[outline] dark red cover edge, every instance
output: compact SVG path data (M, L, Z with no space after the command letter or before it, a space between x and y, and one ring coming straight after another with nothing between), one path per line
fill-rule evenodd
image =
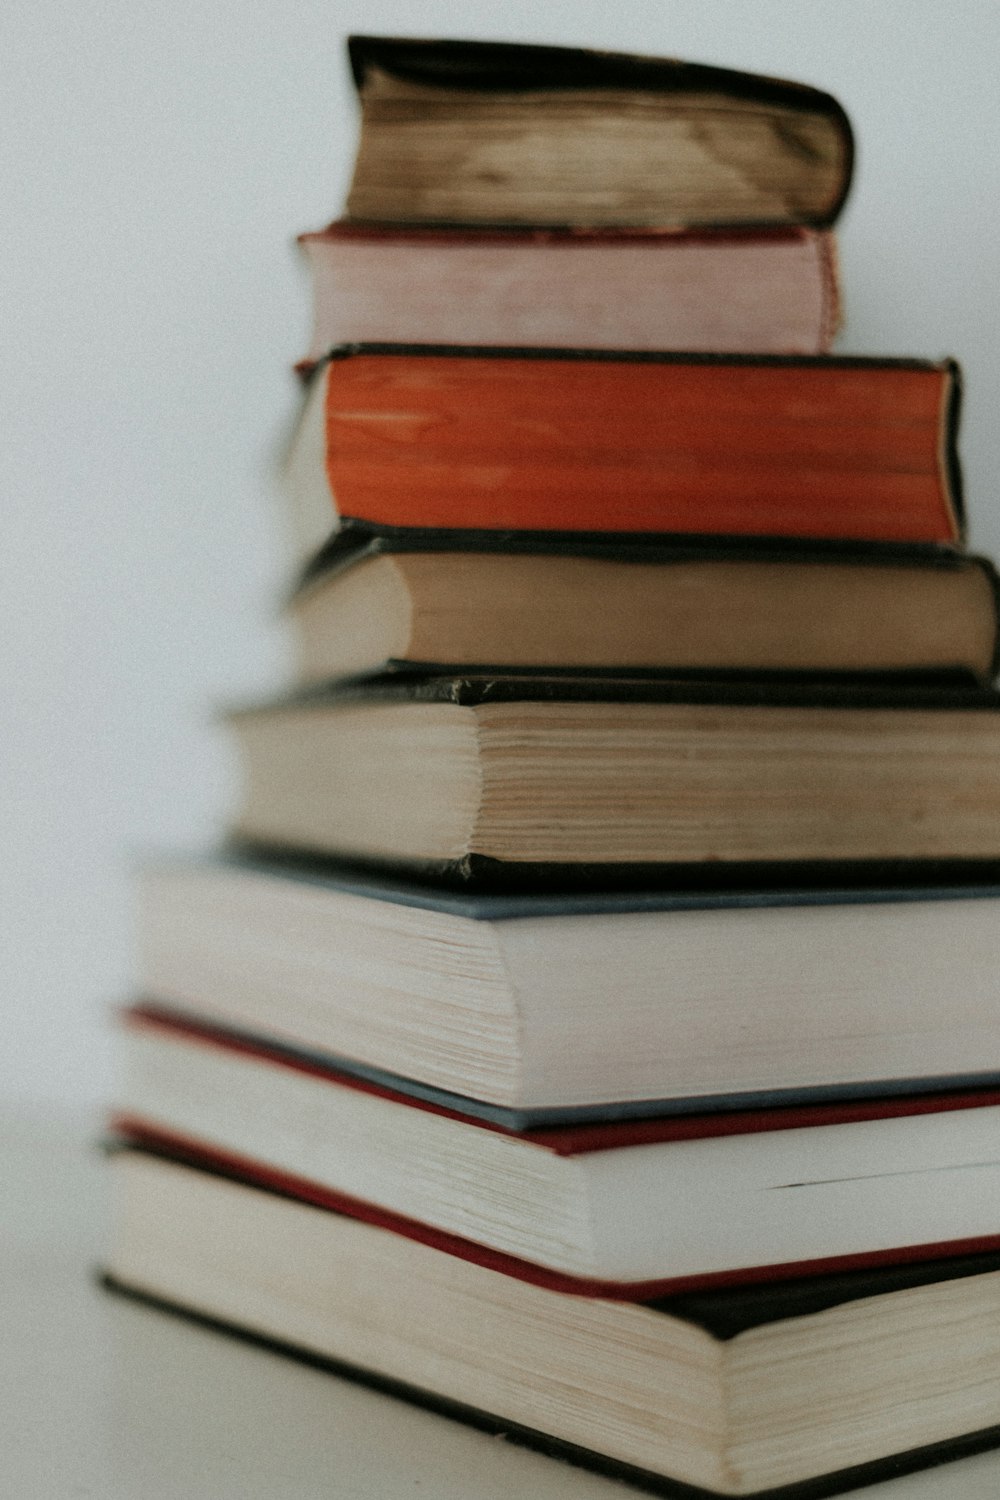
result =
M336 219L319 231L306 231L297 236L298 243L350 240L384 240L458 244L515 243L587 248L608 243L675 245L734 243L787 243L826 239L832 231L796 224L752 227L724 226L675 227L671 226L588 226L462 225L453 227L419 223L390 223Z

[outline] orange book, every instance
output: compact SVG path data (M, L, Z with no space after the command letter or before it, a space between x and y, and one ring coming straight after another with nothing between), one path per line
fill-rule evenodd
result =
M956 443L958 368L950 362L842 357L738 357L372 344L339 348L315 373L287 469L303 540L312 549L327 539L337 517L379 528L454 530L812 537L919 543L957 543L963 535Z

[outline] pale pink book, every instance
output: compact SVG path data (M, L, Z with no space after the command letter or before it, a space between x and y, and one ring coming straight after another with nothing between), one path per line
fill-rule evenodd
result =
M828 352L839 322L839 296L833 235L804 228L747 231L419 229L336 223L325 230L299 237L313 273L315 322L307 365L341 343L384 342L738 353L818 354Z

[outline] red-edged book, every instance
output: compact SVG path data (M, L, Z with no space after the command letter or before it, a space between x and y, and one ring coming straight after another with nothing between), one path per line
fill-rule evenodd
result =
M520 1131L447 1107L349 1075L322 1059L147 1005L126 1014L127 1078L115 1129L133 1142L168 1149L330 1209L351 1214L510 1275L563 1291L637 1300L704 1286L796 1276L1000 1247L994 1192L1000 1184L995 1145L1000 1116L1000 1091L972 1090L775 1109L726 1111Z
M902 359L685 355L601 350L382 344L341 346L315 371L285 472L301 544L309 553L322 545L339 520L371 529L418 528L439 533L502 532L688 535L776 536L877 542L956 543L963 533L956 435L959 385L955 364Z
M800 227L771 230L457 229L339 223L299 237L313 280L314 330L305 365L319 361L335 346L359 342L538 346L717 352L817 354L828 351L840 318L835 248L832 234Z

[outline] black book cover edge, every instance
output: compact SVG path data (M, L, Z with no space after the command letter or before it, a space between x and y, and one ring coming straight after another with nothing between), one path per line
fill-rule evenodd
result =
M831 231L797 223L757 225L711 224L688 227L672 225L537 225L507 222L492 224L465 222L449 226L436 222L365 220L337 217L319 229L303 231L296 236L298 246L318 242L439 242L453 245L514 242L530 245L588 246L612 244L646 246L656 243L667 248L675 244L799 243L820 240Z
M534 360L541 361L753 367L930 371L950 376L953 383L960 383L958 362L950 357L935 360L923 357L844 354L719 353L690 351L613 349L577 347L418 343L378 341L356 341L335 345L318 365L355 356L364 356Z
M934 881L928 878L895 884L860 881L806 885L797 881L781 882L781 866L769 866L772 881L753 885L690 882L684 886L651 880L645 885L579 888L553 885L532 893L455 890L415 878L405 869L390 869L362 860L339 860L332 856L317 857L245 841L234 841L214 854L144 861L147 868L222 868L264 877L288 879L345 894L462 917L475 921L500 921L557 916L615 915L825 906L879 905L920 902L1000 899L1000 861L990 864L991 881ZM919 871L929 876L936 869L935 862L919 862Z
M410 38L353 34L346 42L355 87L363 89L367 72L373 67L409 81L472 91L530 92L581 88L640 89L665 93L702 91L713 85L736 95L845 118L845 113L835 97L813 85L711 64L694 63L667 57L546 44L477 40Z
M731 891L735 887L772 889L776 886L795 884L804 890L854 887L861 891L888 886L972 887L1000 882L1000 858L930 858L831 860L643 862L551 862L509 861L474 853L456 859L356 857L323 847L266 840L235 834L229 847L271 860L299 859L323 868L329 861L341 867L353 863L383 874L390 880L400 877L440 889L529 898L559 889L567 893L618 892L656 888L681 892Z
M1000 706L1000 692L994 688L916 683L889 686L881 682L805 681L765 678L756 673L743 677L682 676L668 672L640 673L596 677L572 670L548 669L538 673L496 673L479 667L474 673L411 673L404 677L383 671L297 688L260 703L230 710L230 717L298 710L328 710L341 704L438 703L473 708L487 703L564 702L687 704L725 707L824 708L900 711L904 710L996 712Z
M499 530L400 526L346 517L302 570L296 591L329 574L345 570L372 556L417 553L460 553L576 557L634 565L740 561L869 567L923 568L958 571L974 566L985 572L997 590L997 573L990 558L965 552L949 544L884 542L846 539L701 534L530 530Z
M855 146L850 120L842 105L831 94L812 85L724 67L642 55L532 43L419 39L355 34L348 37L347 47L351 76L358 92L363 95L366 73L373 67L414 83L480 92L586 89L632 89L666 94L711 90L791 110L824 114L836 125L841 141L843 156L839 185L826 209L801 221L816 228L833 224L845 203L853 177Z
M393 1379L211 1315L134 1286L107 1271L97 1271L97 1282L104 1290L211 1331L222 1333L240 1342L361 1385L570 1464L620 1480L643 1492L663 1496L667 1500L715 1500L718 1494L623 1463L474 1408ZM746 1500L816 1500L979 1453L1000 1445L1000 1426L985 1429L790 1486L756 1492Z
M689 681L705 688L712 682L724 686L753 685L764 691L771 684L780 691L787 686L803 689L831 687L893 693L915 691L958 693L986 689L995 677L995 665L991 665L988 675L981 676L967 666L881 670L815 670L768 668L672 668L669 675L679 684ZM493 677L512 676L547 679L562 668L498 663L446 662L392 657L382 659L372 671L385 680L419 678L452 674L465 678L483 674ZM662 676L662 668L637 666L626 669L621 667L575 666L570 669L577 678L599 684L658 682ZM325 680L321 687L357 680L349 677Z

